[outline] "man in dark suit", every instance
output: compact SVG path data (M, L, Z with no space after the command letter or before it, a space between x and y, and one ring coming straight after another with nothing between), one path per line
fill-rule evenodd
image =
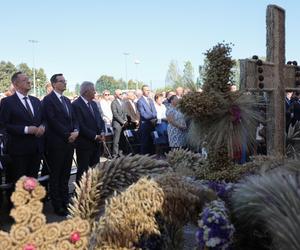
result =
M43 102L44 112L47 124L46 143L48 164L50 168L50 192L52 204L54 208L55 213L62 216L67 216L67 207L69 199L69 191L68 184L70 176L75 143L79 133L79 127L73 108L69 99L62 94L66 89L66 81L63 74L55 74L50 79L53 89L51 93L44 97Z
M154 148L151 133L154 129L155 125L155 121L157 117L157 115L153 100L149 97L150 91L149 86L145 85L142 88L143 96L138 100L137 105L138 110L140 114L140 125L141 147L141 154L149 154L153 153Z
M115 100L111 103L111 107L113 116L112 124L114 132L113 141L113 155L118 157L119 153L119 145L120 139L122 135L123 128L126 126L127 122L126 114L122 98L122 92L120 89L116 89L118 90L115 90Z
M129 91L127 94L127 99L128 99L124 104L128 122L128 128L131 129L135 129L138 127L140 118L140 115L137 109L136 103L134 101L136 97L132 91Z
M15 183L18 179L24 175L37 178L41 160L41 156L43 152L43 139L42 137L45 131L45 126L43 118L41 101L38 98L27 95L31 88L31 82L26 74L18 72L12 75L11 80L16 92L12 95L1 100L0 111L0 118L1 126L3 126L8 136L7 150L12 162L11 166L8 169L8 181Z
M95 101L93 101L96 91L93 83L85 81L81 84L80 89L80 97L72 103L76 116L78 120L80 132L79 131L79 136L76 142L76 153L78 166L76 178L76 182L78 183L83 173L88 170L88 167L91 167L98 163L100 158L100 141L103 141L105 138L105 125Z

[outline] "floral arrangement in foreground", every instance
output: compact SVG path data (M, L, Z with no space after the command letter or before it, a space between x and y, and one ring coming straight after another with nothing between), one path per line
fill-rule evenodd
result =
M199 228L196 233L196 237L201 249L208 249L225 250L229 248L233 240L233 236L235 231L233 224L229 220L228 212L223 201L219 200L215 200L207 204L207 205L204 209L200 215L200 219L198 223Z
M0 231L0 249L4 249L9 250L13 249L24 250L54 250L58 249L69 250L82 250L87 248L88 242L88 236L90 232L90 226L87 220L77 217L59 222L51 223L47 224L45 216L42 212L43 206L41 199L45 197L46 191L35 178L25 177L20 178L16 184L15 190L11 197L14 207L11 211L10 215L14 218L15 222L12 226L10 232Z

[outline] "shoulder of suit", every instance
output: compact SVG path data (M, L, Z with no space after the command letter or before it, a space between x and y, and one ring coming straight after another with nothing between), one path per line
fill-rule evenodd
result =
M35 100L39 102L41 102L40 99L37 98L37 97L30 95L29 94L29 98Z

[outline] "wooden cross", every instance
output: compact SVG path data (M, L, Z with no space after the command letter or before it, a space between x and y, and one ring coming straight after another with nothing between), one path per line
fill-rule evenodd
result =
M267 151L269 155L279 155L283 156L285 153L285 137L284 133L285 129L285 108L284 101L286 91L300 90L300 88L297 88L296 81L300 78L296 76L299 69L296 65L285 65L285 10L275 5L269 5L267 8L266 22L267 26L267 49L266 62L262 62L261 60L247 59L240 60L241 80L241 89L245 89L251 91L264 91L270 93L270 101L267 110Z

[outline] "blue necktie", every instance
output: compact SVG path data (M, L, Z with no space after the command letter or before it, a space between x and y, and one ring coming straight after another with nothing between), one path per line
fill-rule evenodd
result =
M63 96L60 97L60 98L65 111L66 112L68 116L70 116L69 111L69 110Z

